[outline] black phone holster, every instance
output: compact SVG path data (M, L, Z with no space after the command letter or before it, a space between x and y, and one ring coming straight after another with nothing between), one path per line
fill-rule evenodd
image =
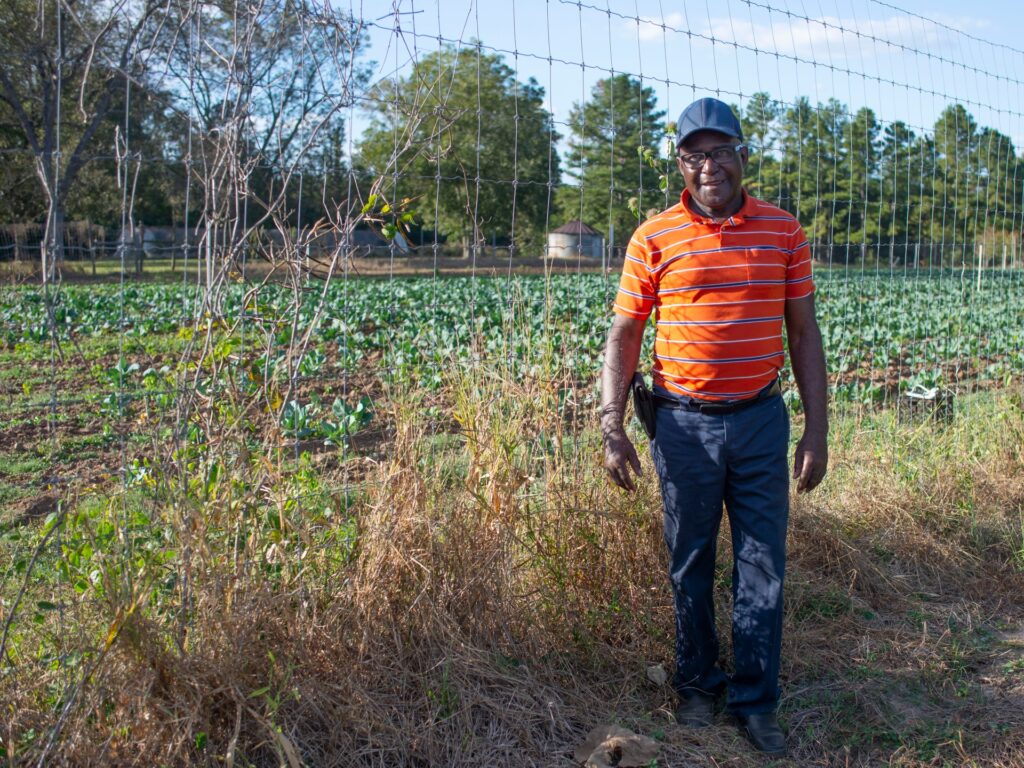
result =
M638 372L632 377L631 388L634 410L636 416L650 440L654 440L656 429L656 410L652 391L647 386L642 374Z

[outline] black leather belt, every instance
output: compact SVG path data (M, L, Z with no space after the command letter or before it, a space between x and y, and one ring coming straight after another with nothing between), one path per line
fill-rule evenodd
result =
M728 401L720 402L701 400L694 398L683 399L669 398L656 394L654 398L656 406L660 408L680 409L693 412L697 412L707 415L724 415L734 413L749 407L762 400L782 394L778 378L753 397L737 401Z

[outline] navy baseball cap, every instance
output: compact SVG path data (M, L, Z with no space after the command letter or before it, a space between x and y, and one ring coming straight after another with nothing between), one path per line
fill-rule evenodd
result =
M729 105L717 99L706 97L693 102L682 111L677 122L676 139L676 147L683 143L691 134L701 130L712 130L743 140L741 125Z

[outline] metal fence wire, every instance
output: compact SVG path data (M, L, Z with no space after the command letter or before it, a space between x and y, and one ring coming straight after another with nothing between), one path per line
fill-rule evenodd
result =
M5 418L0 433L0 573L0 699L6 702L0 753L8 765L223 763L227 764L424 765L512 764L512 758L459 750L458 727L511 729L498 715L467 714L447 686L447 660L402 677L425 657L392 658L394 686L370 703L359 698L360 665L385 643L370 628L393 622L399 649L442 644L445 636L500 638L500 599L544 592L475 560L512 552L560 580L564 517L606 503L594 488L596 379L626 245L636 224L677 201L682 183L673 158L674 117L692 100L709 94L734 105L750 151L747 191L797 216L811 243L833 413L950 423L1019 386L1024 368L1024 162L1016 145L1024 136L1024 52L892 3L729 0L715 4L569 0L330 2L319 0L16 1L1 17L12 48L0 55L0 144L8 202L0 193L0 341ZM426 700L436 716L419 760L381 746L373 730L327 734L331 711L353 723L357 708L395 707L395 730L419 722L393 702ZM303 692L307 674L333 681L351 700L339 705ZM416 600L478 601L450 625ZM310 673L283 657L302 624ZM437 573L443 562L468 580L424 586L418 573ZM579 723L551 715L550 742L571 739ZM347 639L333 658L317 649L331 631ZM801 413L790 372L783 370L789 408ZM423 549L399 551L414 528ZM441 523L400 510L433 509ZM421 478L452 483L438 495ZM453 500L469 493L472 516ZM529 625L501 630L532 638ZM538 605L538 617L568 596Z

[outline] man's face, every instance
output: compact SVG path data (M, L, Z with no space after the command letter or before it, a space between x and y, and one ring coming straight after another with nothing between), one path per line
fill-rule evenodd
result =
M677 150L677 164L683 176L686 186L696 203L706 212L717 218L724 218L737 212L742 206L742 180L748 157L747 149L735 138L713 131L700 131L689 136ZM695 168L683 161L685 156L700 152L707 153L708 157ZM732 152L719 154L725 155L720 162L709 156L715 149L736 148Z

